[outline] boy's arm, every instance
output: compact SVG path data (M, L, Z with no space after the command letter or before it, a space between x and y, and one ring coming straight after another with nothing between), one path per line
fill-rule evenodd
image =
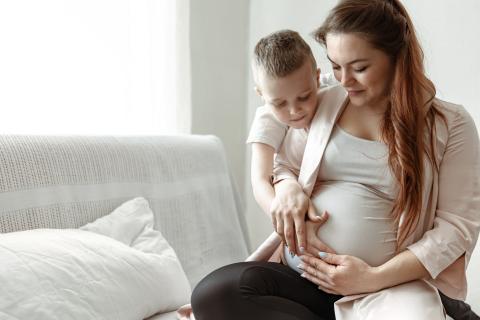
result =
M252 143L251 174L251 183L255 199L261 208L268 216L271 220L270 207L275 196L275 192L271 183L273 171L273 162L275 151L272 146L262 143ZM269 260L282 241L277 233L273 232L245 261L265 261Z
M274 154L275 152L274 148L264 143L252 143L251 173L251 181L253 192L255 199L263 211L271 218L270 211L270 207L275 195L274 189L271 183L272 179Z

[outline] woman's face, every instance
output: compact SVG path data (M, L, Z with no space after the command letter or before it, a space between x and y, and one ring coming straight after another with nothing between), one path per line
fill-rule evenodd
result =
M388 100L390 87L393 76L393 64L390 57L382 51L375 48L366 40L356 34L341 33L337 34L327 34L326 41L327 55L332 64L335 77L343 86L348 92L351 104L355 106L367 106L373 108L383 108Z

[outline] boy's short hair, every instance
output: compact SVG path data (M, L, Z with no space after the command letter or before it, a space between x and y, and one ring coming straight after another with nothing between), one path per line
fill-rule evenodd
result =
M256 45L254 51L254 55L252 63L254 70L261 68L269 77L277 78L287 76L301 67L308 58L311 61L313 70L317 69L316 62L310 47L299 34L300 33L290 30L281 30L270 34L260 39Z

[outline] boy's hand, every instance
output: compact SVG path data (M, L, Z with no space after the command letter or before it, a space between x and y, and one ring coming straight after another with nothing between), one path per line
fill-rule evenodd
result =
M288 179L280 182L275 185L276 196L272 202L270 209L271 216L274 229L280 236L291 252L296 254L305 252L307 245L305 227L305 217L308 213L308 218L314 222L320 223L324 222L322 218L317 216L314 208L309 198L305 194L296 180Z

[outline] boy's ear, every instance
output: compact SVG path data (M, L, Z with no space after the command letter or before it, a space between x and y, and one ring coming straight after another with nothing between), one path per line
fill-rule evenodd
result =
M257 94L261 97L263 97L262 94L261 90L257 87L259 86L254 86L254 89Z

